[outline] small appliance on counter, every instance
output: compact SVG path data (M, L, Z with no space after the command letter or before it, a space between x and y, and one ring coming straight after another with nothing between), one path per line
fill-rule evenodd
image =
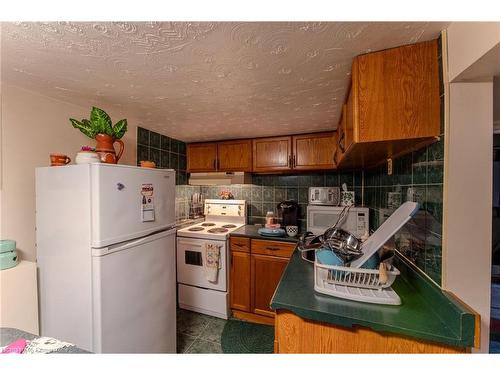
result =
M338 206L340 203L340 189L337 187L309 187L309 204L312 205Z
M298 216L299 206L297 202L293 200L286 200L281 202L277 206L278 220L282 228L284 228L287 226L298 226Z
M16 247L16 242L12 240L0 240L0 270L8 269L14 267L18 264L18 257Z
M352 233L359 238L364 237L369 231L369 208L365 207L349 207L346 213L345 211L345 207L335 206L327 206L307 205L307 231L311 232L316 235L322 234L326 230L337 222L343 211L345 212L345 215L343 219L339 224L339 228L340 228Z

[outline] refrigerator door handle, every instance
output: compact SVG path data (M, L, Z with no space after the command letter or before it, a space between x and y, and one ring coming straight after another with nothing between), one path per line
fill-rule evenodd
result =
M92 256L102 256L134 247L138 246L142 244L150 242L163 237L171 235L176 233L176 228L171 229L152 234L132 240L112 245L107 247L99 248L91 248Z

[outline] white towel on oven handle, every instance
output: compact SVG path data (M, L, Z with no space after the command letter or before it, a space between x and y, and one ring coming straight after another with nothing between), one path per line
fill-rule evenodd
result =
M217 282L218 272L221 267L221 245L210 243L204 243L203 260L203 266L205 274L206 279L210 282Z

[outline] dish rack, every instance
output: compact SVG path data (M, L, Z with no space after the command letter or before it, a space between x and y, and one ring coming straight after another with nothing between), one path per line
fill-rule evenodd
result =
M400 273L398 269L393 266L387 272L387 282L383 284L380 282L378 269L370 269L347 267L322 264L316 260L314 263L314 288L317 292L341 298L371 303L394 305L401 305L401 299L391 287L392 284Z

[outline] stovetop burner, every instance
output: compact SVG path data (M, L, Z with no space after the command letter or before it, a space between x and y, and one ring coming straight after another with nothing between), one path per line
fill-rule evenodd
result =
M209 222L204 222L206 223L202 223L201 226L204 227L209 227L214 226L217 224Z
M228 229L222 228L213 228L208 230L209 233L223 233L228 232Z
M222 228L236 228L237 226L233 224L225 224L227 225L223 225Z
M204 230L204 228L202 227L194 227L190 228L187 230L191 231L195 232Z

